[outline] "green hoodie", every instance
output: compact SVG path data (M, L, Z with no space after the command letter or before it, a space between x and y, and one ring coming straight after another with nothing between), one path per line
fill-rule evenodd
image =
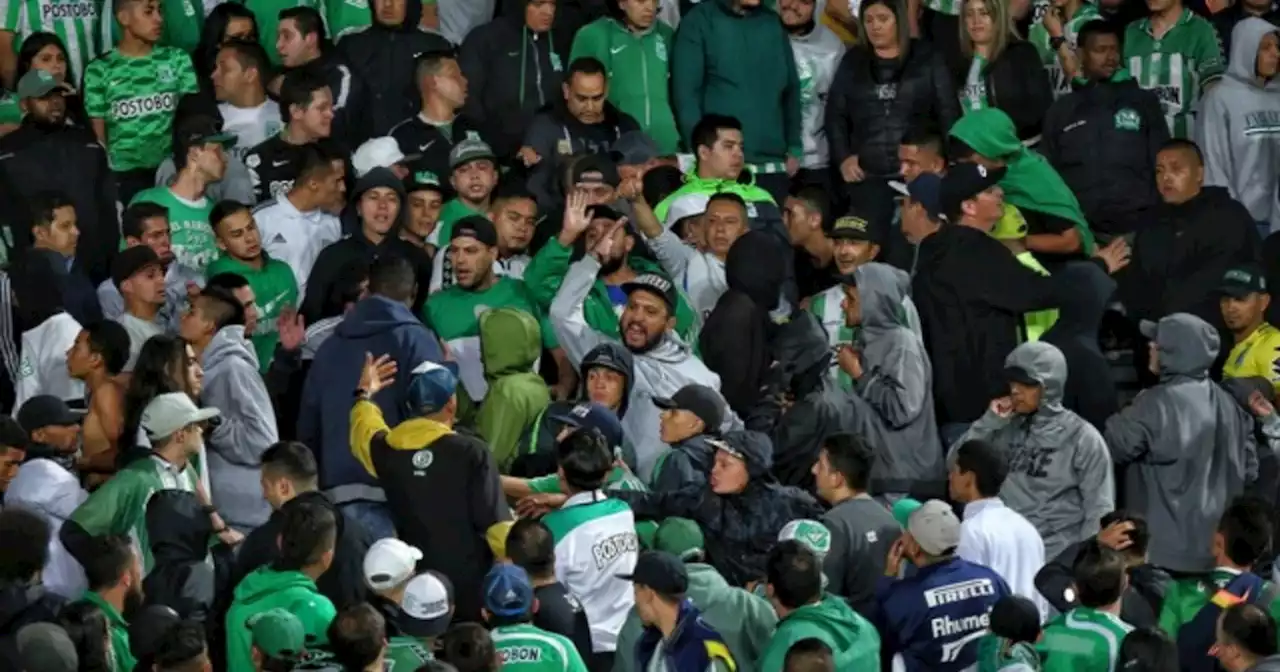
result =
M337 612L330 600L319 593L313 580L299 571L275 571L268 566L259 568L245 577L235 589L232 604L226 615L227 672L253 672L251 636L246 624L250 617L274 608L281 608L294 614L303 624L308 648L327 643L327 629Z
M223 253L206 268L207 278L227 271L244 277L253 291L258 312L258 324L250 338L257 355L261 372L265 374L270 367L279 338L277 321L285 308L296 308L299 302L297 281L290 267L284 262L272 259L263 251L261 268L255 268Z
M757 186L754 181L754 175L748 172L744 173L749 181L735 181L716 178L699 178L696 168L684 175L685 182L680 188L670 194L653 208L656 219L669 227L675 222L666 222L669 212L678 201L688 198L696 198L701 207L695 209L698 214L705 209L706 200L718 193L732 193L738 195L748 204L748 216L756 219L757 213L754 206L758 204L777 205L769 192ZM689 215L682 213L681 218Z
M855 612L839 597L826 595L820 602L800 607L782 619L760 662L760 669L768 671L783 670L787 652L798 642L811 638L818 639L832 650L836 670L873 670L879 668L880 652L880 636L870 622Z
M533 368L542 352L540 328L537 319L524 310L513 308L498 308L484 313L479 318L480 354L488 389L476 420L476 429L488 443L500 469L506 474L515 455L519 438L551 402L548 386Z
M620 110L632 116L656 144L661 154L674 154L678 149L679 137L669 95L669 53L675 30L661 21L655 21L651 29L636 34L615 18L603 17L585 26L577 34L572 45L571 62L583 57L594 57L606 66L610 84L608 99Z
M523 280L530 294L543 310L548 310L557 293L570 266L574 250L561 244L557 238L551 238L533 258L525 270ZM614 340L620 340L618 320L620 313L615 311L608 286L598 277L584 303L584 319L591 328ZM676 312L676 331L685 343L696 343L699 326L697 317L683 293L678 293L679 302ZM637 274L652 273L666 275L657 264L635 255L630 255L626 261Z
M992 108L968 112L958 120L950 131L950 135L962 141L981 156L1005 161L1007 172L1000 183L1006 201L1025 211L1039 212L1059 217L1072 222L1081 236L1082 253L1090 256L1095 248L1095 242L1075 195L1043 156L1023 146L1017 137L1013 122L1005 112Z
M80 597L83 601L91 603L98 607L103 613L108 625L112 647L113 670L133 670L136 662L131 652L128 631L128 624L120 613L98 593L91 591L87 591Z

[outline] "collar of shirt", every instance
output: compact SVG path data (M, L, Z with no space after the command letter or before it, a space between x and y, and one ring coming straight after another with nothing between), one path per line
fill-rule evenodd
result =
M1227 573L1233 576L1239 576L1243 574L1244 570L1239 569L1225 566L1217 566L1214 571Z
M995 497L976 500L966 504L963 513L963 518L967 520L988 509L1007 508L1001 499Z
M564 509L574 506L588 504L607 499L607 496L603 490L595 490L580 492L571 496L564 503L561 508Z

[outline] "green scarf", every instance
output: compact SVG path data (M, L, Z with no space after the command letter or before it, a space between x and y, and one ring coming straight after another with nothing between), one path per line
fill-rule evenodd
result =
M1005 193L1005 200L1021 209L1053 215L1073 222L1081 238L1082 251L1090 256L1095 248L1095 242L1076 197L1057 172L1042 155L1023 146L1017 137L1013 122L1002 110L991 108L968 112L957 121L950 131L950 135L960 140L984 157L1003 160L1006 165L1006 173L1000 184Z

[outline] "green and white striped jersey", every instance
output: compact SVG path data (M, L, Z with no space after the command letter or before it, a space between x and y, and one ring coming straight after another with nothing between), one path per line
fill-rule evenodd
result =
M811 297L809 306L809 310L822 325L827 335L828 344L833 348L843 344L850 344L854 342L856 334L855 329L847 326L842 305L844 294L842 286L837 284ZM842 389L852 389L852 381L847 374L842 372L832 357L829 376L838 382Z
M985 78L983 72L987 65L987 60L983 57L975 54L971 61L964 84L959 91L959 100L962 113L984 109L989 107L988 95Z
M1055 98L1071 93L1071 80L1066 76L1057 53L1050 46L1050 35L1042 23L1036 23L1029 31L1028 40L1035 46L1041 57L1043 65L1048 73ZM1076 50L1078 34L1082 26L1089 21L1102 18L1094 4L1087 2L1063 25L1063 35L1070 50Z
M1087 670L1114 671L1121 642L1133 628L1118 617L1109 613L1086 607L1078 607L1053 619L1043 630L1043 636L1037 648L1046 657L1043 672L1073 672Z
M0 0L0 29L12 32L18 36L13 45L15 52L20 48L22 39L36 32L51 32L58 36L67 49L68 67L68 81L78 89L87 64L103 50L100 46L98 35L101 14L99 0Z
M1202 94L1204 86L1222 75L1225 68L1221 45L1216 31L1209 22L1185 8L1177 23L1159 38L1153 35L1150 18L1138 19L1127 27L1124 39L1124 58L1130 73L1141 87L1153 91L1162 104L1172 137L1189 139L1194 123L1194 107Z
M572 642L562 635L550 632L526 623L494 628L490 633L503 670L524 670L530 672L586 672L586 665Z

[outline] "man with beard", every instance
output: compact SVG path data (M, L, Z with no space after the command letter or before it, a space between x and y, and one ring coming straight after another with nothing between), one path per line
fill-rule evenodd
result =
M328 41L324 20L316 9L308 6L296 6L280 10L274 47L280 63L286 71L298 70L305 66L319 74L328 85L331 92L336 92L332 106L333 116L330 136L349 147L356 147L371 136L367 129L364 115L368 93L362 79L354 77L350 68L334 50L324 48ZM276 78L269 88L274 95L279 95L284 76Z
M575 377L543 312L529 294L522 281L508 276L501 276L493 270L500 246L499 235L493 223L481 216L471 216L454 224L447 254L452 257L456 284L432 294L428 300L423 314L424 320L448 346L458 365L460 379L470 401L478 404L485 396L487 389L480 349L479 314L487 310L506 307L522 310L538 318L541 331L542 346L551 351L559 367L561 383L555 391L557 398L565 398L575 382Z
M457 196L445 203L440 215L439 224L428 241L438 249L442 243L447 246L452 239L452 229L454 222L471 215L484 215L490 210L492 193L498 184L499 176L495 155L490 146L480 139L468 137L454 146L449 155L450 184Z
M74 205L81 234L75 249L75 265L84 270L94 282L102 282L109 274L109 261L119 242L119 233L116 227L116 193L104 150L91 131L67 124L66 85L59 83L45 71L33 68L20 80L17 91L24 116L20 127L0 139L0 173L17 193L32 194L47 190L56 190L65 193ZM19 250L31 244L21 226L7 237Z
M203 283L203 275L173 263L172 239L167 210L162 206L152 203L143 202L132 205L124 210L120 227L126 249L141 246L150 247L156 254L164 270L165 290L165 303L156 318L158 326L175 329L187 299L189 285ZM117 321L126 309L124 298L113 280L109 277L97 287L97 296L105 319Z
M537 219L538 208L533 196L522 188L513 188L494 197L488 217L494 224L498 238L498 254L494 261L493 272L497 275L521 279L530 261L527 249L532 239ZM457 281L449 253L436 255L434 259L429 292L434 293L442 288L451 286Z
M89 588L80 599L98 607L106 618L113 670L132 670L136 663L130 649L127 617L136 613L143 605L144 596L142 586L143 568L128 537L123 535L107 535L89 540L86 549L89 553L81 561L84 568Z
M622 342L634 355L634 376L624 428L635 448L638 472L641 478L648 479L659 455L668 449L658 436L659 409L648 401L654 398L668 398L685 385L700 384L719 390L720 379L693 355L691 347L672 332L676 325L678 291L671 280L655 273L645 273L636 276L618 288L628 296L617 327ZM613 249L619 238L616 234L626 221L621 218L602 232L585 257L571 265L550 307L550 320L570 362L580 366L587 353L611 337L592 328L586 318L584 306L605 262L613 258ZM569 201L563 226L564 233L575 238L591 226L585 197L576 192Z
M396 140L405 155L419 157L408 163L411 170L427 174L438 181L449 172L449 156L455 144L465 139L474 139L479 137L472 123L459 113L467 99L467 81L452 51L426 53L418 57L415 75L420 96L420 111L397 124L387 133Z

